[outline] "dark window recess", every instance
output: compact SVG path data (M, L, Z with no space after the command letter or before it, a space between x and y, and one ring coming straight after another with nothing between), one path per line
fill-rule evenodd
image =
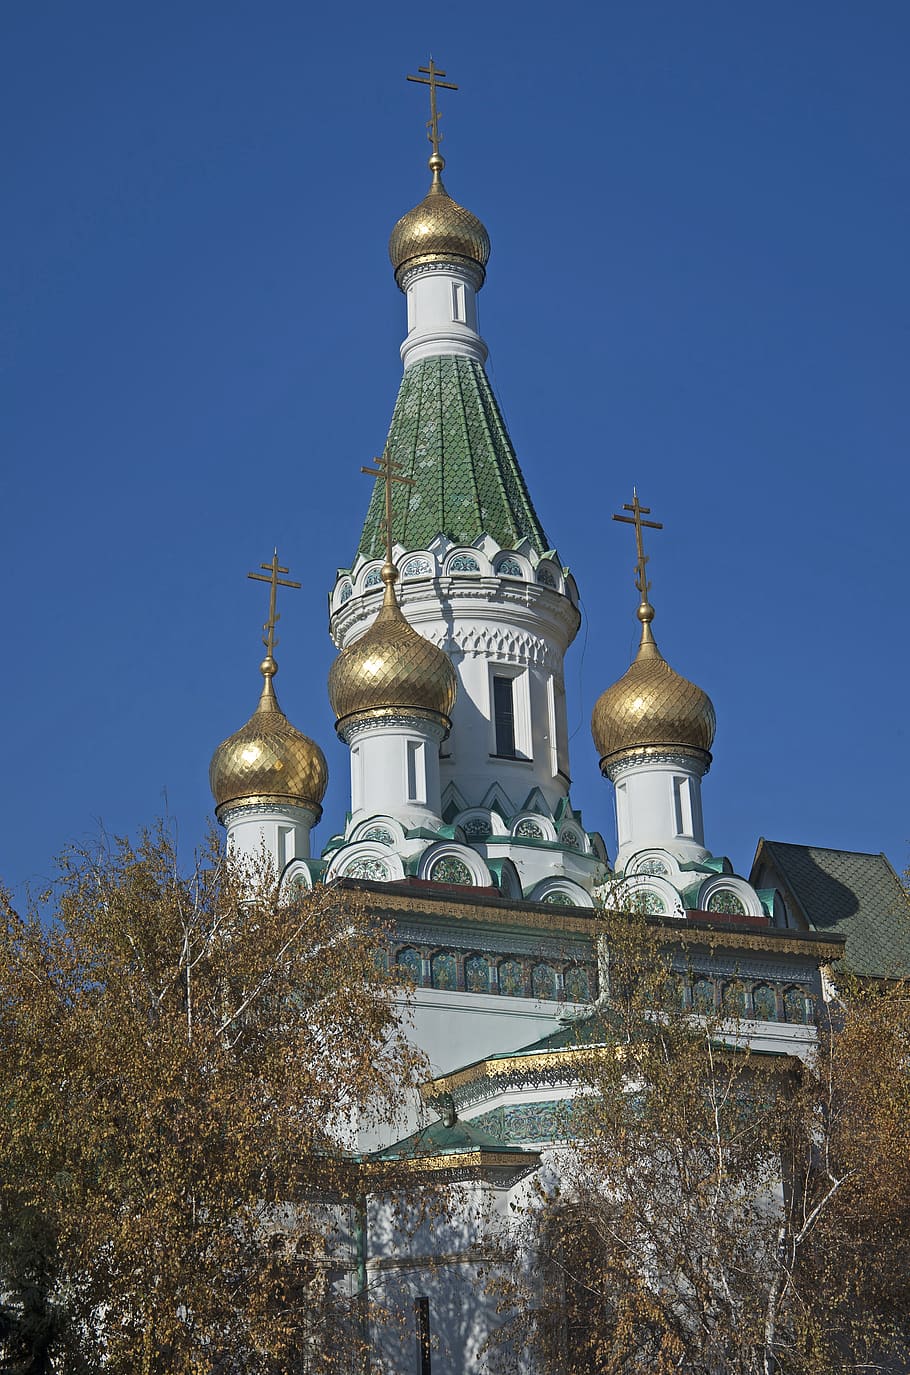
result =
M420 1375L431 1375L430 1315L429 1310L429 1299L425 1297L419 1297L414 1300L414 1309L417 1344L417 1369Z
M513 689L513 680L507 677L493 676L493 695L496 753L499 756L515 758L515 739Z

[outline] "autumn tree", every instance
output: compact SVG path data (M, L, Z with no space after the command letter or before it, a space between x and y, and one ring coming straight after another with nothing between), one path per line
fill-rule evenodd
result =
M905 1369L910 1291L910 1155L906 1126L910 1104L910 1005L907 987L849 991L808 1059L754 1055L736 1006L697 1013L680 997L684 960L671 958L666 929L642 916L613 915L605 925L606 985L603 1001L575 1026L577 1091L563 1123L564 1145L550 1154L503 1244L512 1272L496 1280L504 1322L498 1338L512 1350L519 1341L541 1375L659 1375L685 1371L686 1375L822 1375L841 1370Z
M394 1117L418 1064L396 1019L392 986L376 955L382 939L352 890L324 887L279 898L268 865L242 873L211 849L188 874L181 873L168 831L161 828L139 840L69 857L50 909L18 913L6 900L0 939L0 1071L5 1111L0 1123L0 1328L9 1369L33 1372L226 1372L253 1375L357 1369L361 1312L356 1261L342 1243L360 1199L351 1157L358 1126Z

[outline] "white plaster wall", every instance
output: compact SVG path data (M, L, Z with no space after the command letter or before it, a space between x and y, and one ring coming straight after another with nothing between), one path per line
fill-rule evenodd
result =
M497 1053L521 1049L558 1029L567 1011L567 1004L550 1001L536 1001L499 995L470 994L419 988L408 1005L413 1019L413 1039L429 1057L434 1076L446 1073Z
M405 581L400 585L399 603L413 627L449 653L458 678L458 693L452 717L452 730L441 751L440 780L443 791L451 781L458 789L467 807L481 805L494 782L500 784L518 812L534 787L539 787L551 809L567 794L570 781L564 770L568 752L563 660L578 627L578 612L567 596L537 583L493 576L472 579L440 578ZM514 690L517 718L525 702L527 759L497 759L491 700L491 668L517 677ZM333 615L332 634L341 648L353 643L369 627L380 605L378 597L355 597Z
M351 780L352 818L349 829L365 818L381 814L395 817L408 829L425 826L435 829L441 824L439 747L443 729L417 719L393 718L347 732L351 754ZM409 783L409 745L417 748L413 755L417 784L412 795Z
M401 356L405 367L428 357L457 355L470 358L483 364L488 354L487 346L479 334L475 283L476 277L469 267L462 268L452 264L429 264L411 270L406 279L408 333L401 347ZM456 310L463 317L457 319Z
M681 860L698 862L709 856L704 844L704 831L701 801L701 768L697 761L682 756L671 762L648 760L617 770L615 774L617 829L619 846L616 861L616 869L620 871L636 851L653 846L664 848ZM678 827L674 779L686 779L691 807L691 826L681 831Z
M297 806L263 806L239 807L226 813L223 818L227 833L227 844L229 850L254 862L260 860L264 853L270 857L279 874L292 859L310 858L310 831L316 819L315 815L306 809Z

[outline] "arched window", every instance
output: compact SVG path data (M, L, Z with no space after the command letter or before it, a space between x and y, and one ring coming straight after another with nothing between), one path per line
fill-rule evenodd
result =
M431 972L432 986L437 989L455 991L457 984L457 968L455 955L450 952L439 952L431 958Z
M666 903L662 895L651 889L641 888L635 890L632 897L631 910L637 913L647 915L662 915L667 913Z
M566 970L564 976L564 985L566 997L569 1001L578 1002L586 1002L590 1000L590 981L588 971L582 967L573 965Z
M465 886L473 885L474 880L471 871L465 862L454 855L443 855L433 863L428 876L432 882Z
M418 950L408 947L400 950L396 956L396 964L408 978L418 985L421 983L422 963Z
M524 975L521 963L516 960L505 960L500 963L498 973L500 992L505 995L520 996L524 994Z
M534 966L532 970L532 993L535 998L544 999L554 999L556 995L556 973L552 966L546 963L541 963Z
M692 984L692 997L693 1007L696 1012L705 1015L714 1011L715 1001L715 991L713 981L707 978L697 978Z
M785 1020L791 1023L805 1024L807 1018L807 1012L806 997L802 989L795 987L785 989L784 1000Z
M726 1014L740 1017L744 1016L746 1003L745 988L741 980L731 980L724 984L722 999L723 1009Z
M486 958L480 955L472 955L465 960L465 986L468 992L485 993L489 991L489 964Z
M754 987L752 995L753 1010L756 1019L764 1021L777 1021L777 1006L775 990L766 984L759 984Z
M709 897L707 903L707 910L712 913L733 916L742 916L747 915L745 906L742 900L733 890L722 888L714 891Z

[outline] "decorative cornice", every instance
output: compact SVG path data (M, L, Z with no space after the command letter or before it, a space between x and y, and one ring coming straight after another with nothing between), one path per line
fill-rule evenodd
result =
M481 267L470 260L454 256L448 261L414 261L402 271L398 283L401 290L406 292L411 283L419 277L435 274L457 274L465 278L477 292L482 288L485 273Z
M279 814L293 820L304 821L308 818L311 825L315 825L322 816L322 807L302 807L299 802L292 802L288 797L260 795L222 804L216 811L216 816L220 823L226 827L242 814L244 818Z
M656 764L690 768L694 762L704 776L709 770L712 758L710 753L691 747L672 745L652 745L630 748L602 758L600 762L601 771L612 783L624 774L642 766Z
M567 595L539 583L494 575L451 575L445 574L399 584L398 603L411 624L429 639L445 648L450 641L468 653L486 653L485 647L463 647L458 640L461 627L445 618L449 640L425 629L434 620L443 621L442 602L456 617L471 615L475 607L478 620L488 617L515 625L520 633L540 638L549 629L564 651L573 640L580 624L580 612ZM337 647L343 648L354 639L361 622L372 623L377 605L372 588L365 592L357 592L330 614L330 634ZM429 606L432 614L426 617L419 614L424 606ZM402 565L410 555L406 554L396 561Z
M414 729L442 741L448 735L451 725L449 719L434 712L411 709L401 711L394 708L377 708L366 712L358 713L340 719L336 724L336 731L347 744L358 735L368 730L377 728Z

